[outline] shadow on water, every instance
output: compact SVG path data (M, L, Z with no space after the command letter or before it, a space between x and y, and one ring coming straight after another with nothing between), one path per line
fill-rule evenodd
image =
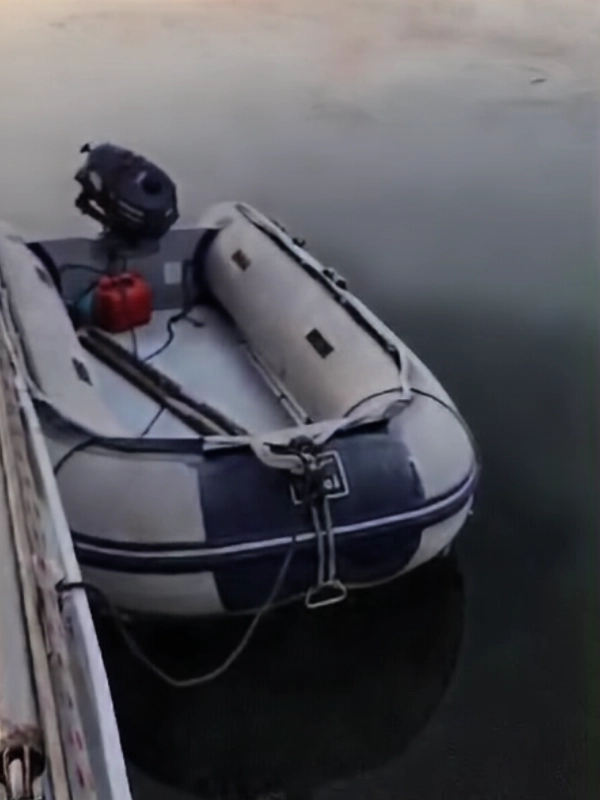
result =
M463 622L463 582L454 557L430 564L393 583L352 596L345 604L309 614L300 604L275 611L262 624L241 659L218 681L192 690L174 690L161 683L129 655L109 621L97 620L117 712L124 750L131 763L158 782L202 798L306 798L322 784L380 766L400 755L438 706L451 678L461 643ZM148 654L166 670L181 677L210 670L233 648L247 622L210 620L189 626L138 627L136 635Z

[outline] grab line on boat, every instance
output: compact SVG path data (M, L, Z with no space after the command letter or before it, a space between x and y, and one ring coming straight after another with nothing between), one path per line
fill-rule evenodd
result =
M337 577L335 545L327 492L323 479L323 472L318 460L319 446L308 437L298 437L287 444L287 454L296 456L304 485L303 500L310 509L318 543L318 570L317 583L305 595L306 608L317 609L343 601L347 597L348 589ZM296 549L298 536L292 535L284 558L271 590L265 602L256 613L238 644L219 666L207 673L182 680L175 678L162 669L144 653L139 644L127 629L118 611L106 594L94 585L86 581L58 581L55 587L58 596L73 590L82 589L100 597L107 607L130 653L144 666L158 678L172 687L181 689L197 687L220 677L239 659L247 647L261 619L275 604L282 587ZM322 503L323 524L319 517L319 503ZM328 556L326 561L325 544L328 548Z
M159 667L153 660L148 657L134 637L130 633L117 609L107 595L95 585L86 581L58 581L55 588L59 596L73 590L82 589L101 598L108 610L131 655L163 682L175 689L184 689L197 687L217 679L225 673L241 656L249 644L262 618L275 604L295 552L296 539L294 536L285 556L270 593L262 607L255 614L240 641L225 660L217 667L205 674L184 679L177 679Z
M300 466L301 484L301 502L310 511L317 547L317 577L315 585L308 590L305 596L305 606L310 609L315 609L343 601L347 596L347 589L337 575L336 550L330 506L330 501L322 455L322 447L328 437L313 439L308 436L294 437L287 445L270 445L263 443L263 448L255 448L256 453L262 462L273 468L286 469L291 473L297 473ZM265 447L272 452L278 450L283 459L265 457ZM295 457L299 464L290 463L285 460L285 455ZM329 430L329 436L334 435Z
M173 562L196 558L207 558L252 553L258 551L285 547L290 544L292 538L282 536L275 539L212 547L202 546L168 550L162 550L156 547L143 550L129 544L92 537L73 531L73 536L79 556L86 563L86 552L101 554L117 560L123 557L147 562L144 569L151 569L150 562L157 559L165 558ZM412 511L351 525L332 526L332 532L334 536L367 532L379 527L397 526L403 523L410 524L435 524L466 505L472 496L477 483L478 474L475 467L467 477L451 494L425 507ZM296 535L295 540L299 545L315 539L315 533L306 531ZM115 564L111 564L111 569L117 568Z

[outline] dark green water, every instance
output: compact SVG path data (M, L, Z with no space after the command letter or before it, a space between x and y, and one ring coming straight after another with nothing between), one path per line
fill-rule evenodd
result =
M218 683L186 694L167 691L131 662L110 629L101 629L135 796L143 800L186 798L327 798L406 800L543 800L596 797L599 775L593 764L598 750L598 462L598 107L594 71L560 43L560 34L534 46L506 34L466 45L388 39L399 18L393 4L378 3L379 14L336 18L306 12L260 8L251 25L239 9L226 19L214 4L188 3L185 11L76 13L61 0L55 13L18 24L18 39L1 40L0 214L29 230L65 232L83 226L70 209L77 148L85 139L111 137L165 163L181 186L186 220L216 198L242 197L277 214L348 278L353 289L423 357L458 402L479 440L484 472L475 515L459 540L457 558L318 618L294 609L270 619L234 670ZM184 674L216 663L239 632L236 626L146 634L145 642L159 660Z

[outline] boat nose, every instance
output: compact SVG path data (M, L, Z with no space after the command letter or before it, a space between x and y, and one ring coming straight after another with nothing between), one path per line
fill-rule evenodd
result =
M436 498L448 494L476 475L478 467L472 435L458 411L445 401L432 394L417 394L408 406L390 422L390 434L402 440L419 475L426 499Z
M6 239L10 241L16 239L20 241L22 238L19 231L12 225L6 221L0 220L0 239Z

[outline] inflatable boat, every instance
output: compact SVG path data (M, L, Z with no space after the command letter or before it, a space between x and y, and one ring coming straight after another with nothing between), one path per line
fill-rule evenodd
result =
M132 190L90 198L94 183L85 188L78 207L87 212L95 198L104 230L100 237L29 242L6 225L0 231L0 267L3 331L25 369L54 467L83 576L120 608L138 614L184 616L251 611L300 597L312 608L344 599L349 590L386 581L446 552L469 516L479 475L472 435L451 399L420 359L348 290L345 280L331 267L322 265L283 226L246 203L217 203L192 228L171 227L177 216L175 195L163 174L130 155L129 169L145 175L148 209ZM148 216L163 191L166 226ZM82 186L94 170L78 177Z

